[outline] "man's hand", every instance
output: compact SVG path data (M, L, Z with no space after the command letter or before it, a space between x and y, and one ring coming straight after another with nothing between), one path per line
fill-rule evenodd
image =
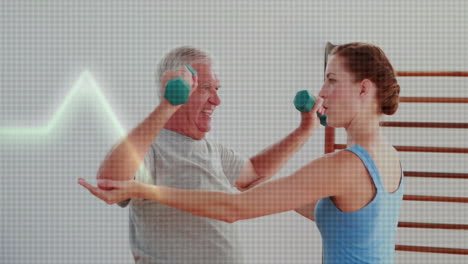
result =
M198 77L196 73L188 69L189 65L185 65L187 66L183 66L176 70L165 71L161 77L162 92L163 96L165 94L165 90L167 87L168 82L174 79L182 78L190 87L188 98L192 93L198 86ZM161 103L168 104L170 104L167 98L162 98L162 99ZM177 104L176 106L181 106L181 104Z
M113 204L133 198L137 197L138 191L139 183L134 180L121 181L109 180L104 179L98 180L98 187L93 186L80 177L77 182L91 193L98 198L102 200L108 204Z

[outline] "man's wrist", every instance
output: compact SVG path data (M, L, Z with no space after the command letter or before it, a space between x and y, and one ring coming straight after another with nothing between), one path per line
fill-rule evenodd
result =
M158 108L163 110L176 111L182 105L172 105L167 99L163 98L160 103L157 107Z

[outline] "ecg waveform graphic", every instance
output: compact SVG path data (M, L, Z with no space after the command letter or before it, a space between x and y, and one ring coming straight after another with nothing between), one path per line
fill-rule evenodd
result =
M15 136L28 135L48 135L55 129L57 125L63 118L64 113L77 96L84 92L89 93L88 95L94 95L96 100L101 104L102 109L114 126L120 136L125 135L125 131L109 104L106 98L97 84L94 78L90 72L84 71L80 76L73 86L70 92L68 93L63 102L44 126L36 127L8 127L0 128L0 135L11 135Z
M97 100L107 117L111 122L119 136L122 137L126 135L125 131L104 95L90 72L84 71L72 87L70 91L65 97L63 102L44 126L36 127L0 127L0 138L6 139L7 136L22 137L22 136L31 137L39 136L39 137L48 135L56 129L60 121L64 119L64 114L71 105L75 99L81 95L86 94L86 96L92 96ZM148 176L149 171L142 165L139 172L144 174L144 178ZM137 157L136 153L132 151L133 159ZM8 142L5 140L0 140L0 144L3 142Z

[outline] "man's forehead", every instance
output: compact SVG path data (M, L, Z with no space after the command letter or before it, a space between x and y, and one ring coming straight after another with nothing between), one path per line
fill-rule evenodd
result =
M208 64L196 63L191 66L193 67L198 71L199 77L211 79L218 80L218 76L217 72L213 66L212 64Z

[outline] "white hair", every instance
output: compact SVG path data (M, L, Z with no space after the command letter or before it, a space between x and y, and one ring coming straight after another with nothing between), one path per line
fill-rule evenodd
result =
M157 73L157 82L160 88L159 93L160 98L162 98L161 78L164 72L177 69L184 65L197 63L210 64L212 63L211 59L207 53L199 49L187 46L183 46L174 49L167 53L164 58L160 61Z

